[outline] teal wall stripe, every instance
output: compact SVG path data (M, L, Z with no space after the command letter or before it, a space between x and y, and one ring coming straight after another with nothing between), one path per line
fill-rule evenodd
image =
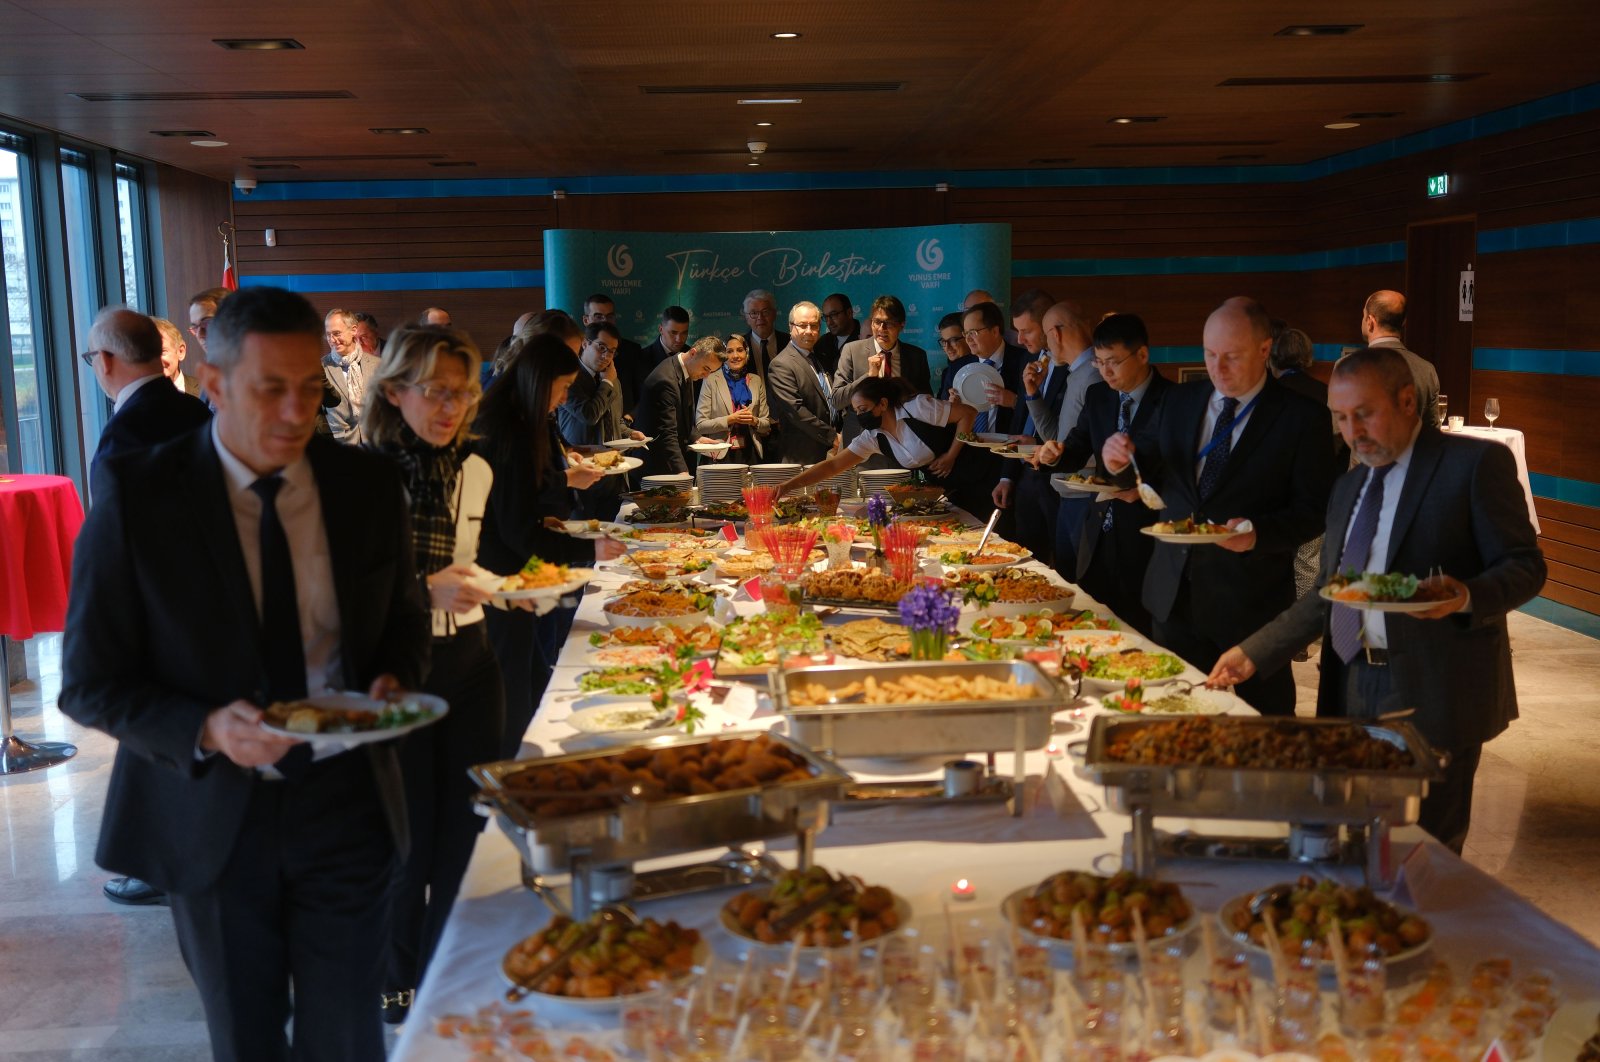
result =
M1572 479L1530 472L1529 477L1532 490L1536 497L1591 507L1600 508L1600 483Z
M453 290L542 288L545 282L544 270L485 270L481 271L377 273L359 274L250 275L239 278L242 287L275 286L302 293L316 293L358 291L448 291Z
M250 197L259 201L353 199L545 196L560 188L573 195L774 190L829 190L930 187L941 181L960 188L1197 185L1303 182L1600 108L1600 82L1299 165L1092 168L1035 170L932 170L838 173L758 173L633 176L625 175L540 178L350 181L261 182Z
M1482 370L1576 376L1600 376L1600 351L1502 348L1474 348L1472 363L1474 369Z
M1523 606L1518 611L1590 637L1600 639L1600 616L1582 610L1544 597L1537 597Z
M1054 259L1024 259L1012 261L1012 270L1015 277L1051 277L1226 274L1308 271L1404 261L1406 248L1403 240L1385 243L1290 254L1132 258Z

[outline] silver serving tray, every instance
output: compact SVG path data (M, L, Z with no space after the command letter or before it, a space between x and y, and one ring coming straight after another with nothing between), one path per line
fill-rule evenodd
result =
M472 767L468 773L481 789L477 800L492 810L503 831L516 843L529 870L536 875L566 873L577 859L591 864L635 862L657 857L790 836L801 831L820 831L826 823L828 801L841 799L852 778L839 767L798 742L777 734L766 734L772 741L797 755L811 767L812 778L718 793L623 803L616 807L555 818L537 818L503 785L505 776L532 766L614 757L636 748L690 747L718 740L754 739L765 731L665 736L628 745L540 759L503 761Z
M1072 701L1063 688L1034 662L1020 661L911 661L876 664L838 664L774 670L768 678L775 708L789 719L792 734L800 741L838 757L914 757L1042 748L1050 741L1052 716ZM869 676L888 681L909 673L935 679L985 677L1033 684L1039 692L1035 698L1013 701L963 701L923 704L882 705L858 703L816 706L793 705L790 692L798 684L816 684L835 691Z
M1415 824L1430 781L1441 779L1440 759L1412 724L1401 722L1358 724L1372 737L1410 751L1414 765L1395 770L1305 770L1184 765L1162 766L1124 763L1110 760L1106 751L1114 731L1165 724L1172 719L1099 716L1093 721L1085 762L1087 776L1105 786L1108 807L1124 815L1145 808L1153 815L1224 819L1359 824L1382 818L1389 826ZM1304 727L1349 726L1353 720L1226 717L1226 725L1254 727Z

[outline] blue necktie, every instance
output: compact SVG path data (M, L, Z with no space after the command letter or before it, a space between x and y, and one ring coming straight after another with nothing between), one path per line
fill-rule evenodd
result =
M1048 401L1050 384L1057 367L1052 363L1042 384L1040 397ZM1035 435L1035 424L1030 410L1026 418L1023 429L1023 434L1031 437Z
M1231 452L1232 434L1239 402L1237 398L1224 397L1222 410L1214 428L1211 439L1211 448L1200 476L1197 495L1203 501L1211 495L1220 481Z
M989 432L992 415L998 407L992 406L980 412L977 417L974 424L974 433ZM986 358L981 358L979 363L994 365Z
M1130 426L1133 401L1133 395L1122 392L1117 421L1117 433L1125 433ZM1108 500L1102 523L1102 531L1109 531L1114 525L1114 503Z
M1340 561L1340 572L1349 569L1365 571L1369 562L1384 500L1384 480L1394 464L1373 468L1368 486L1350 526L1348 537ZM1330 626L1332 645L1342 661L1348 665L1360 652L1362 647L1362 616L1359 610L1335 603L1332 607Z

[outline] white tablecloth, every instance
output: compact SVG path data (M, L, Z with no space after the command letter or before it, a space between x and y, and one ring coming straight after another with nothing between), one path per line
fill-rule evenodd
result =
M888 887L908 900L925 931L942 936L950 885L965 877L979 890L975 901L950 905L957 919L982 918L999 927L998 906L1007 894L1063 869L1095 869L1108 873L1119 864L1129 818L1106 811L1102 790L1074 774L1068 761L1037 751L1027 755L1027 814L1014 820L1001 804L962 809L904 808L841 810L818 840L818 863ZM506 987L498 972L505 950L549 920L544 904L520 884L519 856L509 839L492 823L481 836L444 935L393 1057L397 1059L465 1058L462 1048L444 1043L432 1031L434 1019L446 1013L468 1013L499 998ZM1600 980L1600 951L1413 828L1394 831L1396 859L1417 843L1425 843L1428 874L1413 901L1436 928L1434 954L1463 965L1489 954L1508 954L1520 964L1551 967L1574 988ZM574 732L561 722L568 714L589 631L603 623L600 592L588 593L539 714L527 734L522 756L559 755ZM1233 896L1297 876L1297 868L1285 865L1188 861L1163 864L1163 876L1178 881L1200 910L1211 913ZM730 894L724 891L648 903L645 914L701 928L718 952L734 958L737 943L717 928L717 911ZM769 726L778 721L751 691L737 689L723 706L708 713L712 733L731 720L745 729ZM536 1006L541 1022L572 1030L613 1027L614 1020L557 1003ZM1201 829L1208 833L1282 835L1281 826L1161 819L1162 830ZM1088 725L1063 709L1055 722L1060 744L1086 735ZM862 781L880 780L885 765L845 760L842 764ZM663 864L697 862L719 854L711 851L664 860ZM601 588L615 588L626 576L608 571L598 579ZM1331 874L1358 884L1358 869L1332 870ZM1011 755L999 753L996 771L1009 776ZM759 605L745 600L736 606L743 613L758 611ZM789 845L773 844L786 863Z
M1530 518L1536 534L1540 531L1526 458L1524 435L1520 430L1482 426L1468 426L1446 432L1453 435L1470 436L1491 440L1505 445L1512 451L1516 464L1518 477L1525 493Z

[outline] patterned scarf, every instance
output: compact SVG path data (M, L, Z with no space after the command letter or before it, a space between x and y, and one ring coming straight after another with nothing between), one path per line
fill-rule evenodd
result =
M399 464L409 495L416 560L426 596L426 577L454 563L456 521L452 506L461 467L466 455L465 449L455 445L436 447L422 440L407 425L402 425L400 446L385 446L382 450Z

